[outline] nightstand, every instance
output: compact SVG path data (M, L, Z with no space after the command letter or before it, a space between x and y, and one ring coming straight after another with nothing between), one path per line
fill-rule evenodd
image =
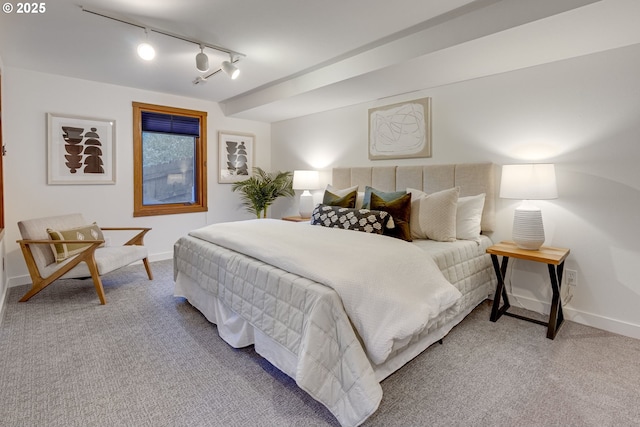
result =
M547 338L554 339L564 320L560 298L560 289L565 261L570 251L569 249L543 246L538 250L526 250L518 248L514 242L501 242L490 247L485 251L490 254L498 282L492 308L490 320L495 323L503 314L542 325L547 326ZM546 322L507 312L510 305L504 283L504 277L506 273L509 258L514 258L547 264L553 293L548 322ZM498 256L502 256L502 264L498 264ZM501 299L505 301L500 308Z
M287 217L282 217L281 219L286 221L299 222L310 222L310 218L305 218L298 216L289 216Z

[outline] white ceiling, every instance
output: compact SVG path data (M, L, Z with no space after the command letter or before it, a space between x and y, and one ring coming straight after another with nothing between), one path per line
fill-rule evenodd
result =
M233 0L85 0L82 6L210 44L221 46L246 55L238 64L241 76L233 81L221 72L198 85L192 83L200 74L195 67L196 45L152 32L148 37L158 53L155 60L147 63L136 56L135 47L146 36L140 28L84 12L74 0L46 1L46 12L38 14L0 13L0 57L4 65L218 102L228 116L271 122L465 80L640 43L640 0ZM206 49L212 67L228 56Z

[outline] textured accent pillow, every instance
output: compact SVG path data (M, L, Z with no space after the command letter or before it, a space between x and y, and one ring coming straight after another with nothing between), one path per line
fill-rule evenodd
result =
M391 201L387 201L381 198L376 192L371 193L370 203L371 209L384 211L389 213L392 217L395 225L393 229L384 230L384 234L404 240L408 241L412 241L410 225L411 205L411 193L405 194Z
M422 200L428 196L428 194L420 190L411 188L407 188L407 192L412 195L411 210L410 223L410 227L412 234L412 239L426 239L426 232L422 228L420 222L420 205Z
M363 201L363 208L368 209L370 208L371 194L374 193L384 200L387 201L391 201L399 198L407 193L407 191L385 192L379 190L369 186L366 186Z
M327 190L325 190L323 198L323 204L331 206L335 206L347 208L355 208L356 204L357 195L357 191L353 191L343 196L337 195Z
M331 184L328 184L325 190L323 197L323 204L328 205L344 207L349 208L355 208L356 204L358 185L344 189L339 189L333 188Z
M473 196L459 197L457 204L456 221L456 238L463 240L471 240L478 241L481 233L481 222L485 199L485 193Z
M64 243L65 240L104 240L104 236L99 226L95 223L88 225L65 230L60 230L46 229L49 235L51 240L59 243L50 244L56 260L59 263L83 251L91 243Z
M416 189L407 189L412 195L412 209L410 223L412 235L413 239L430 239L438 241L450 242L456 240L456 218L457 204L459 193L459 186L449 189L430 194L428 194Z
M322 204L318 204L311 215L311 224L314 225L358 231L377 234L382 234L385 228L392 226L389 222L392 217L388 212L364 209L358 209L346 208L335 206L329 206Z

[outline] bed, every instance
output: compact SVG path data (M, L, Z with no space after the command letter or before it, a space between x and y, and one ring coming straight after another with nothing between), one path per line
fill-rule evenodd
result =
M174 247L175 295L185 298L211 322L217 325L218 334L230 345L237 348L253 345L258 353L279 369L294 379L301 388L327 407L343 426L361 425L378 407L382 397L380 382L434 343L440 340L496 288L491 261L485 250L492 243L488 235L494 228L495 204L494 164L483 164L335 168L332 173L332 188L339 189L371 187L383 193L409 189L415 202L420 196L449 193L455 187L458 201L483 194L484 202L478 222L483 233L473 238L448 241L414 238L409 242L394 238L321 226L277 220L253 220L207 226L179 238ZM363 252L347 261L354 246ZM397 313L410 313L406 319ZM357 277L347 276L354 271ZM393 288L384 282L393 282Z

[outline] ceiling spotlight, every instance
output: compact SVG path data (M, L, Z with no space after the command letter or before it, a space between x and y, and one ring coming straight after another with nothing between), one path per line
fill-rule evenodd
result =
M209 63L207 55L203 52L204 46L200 45L201 52L196 55L196 67L199 71L204 72L208 71L209 67Z
M145 33L146 37L146 41L138 45L137 50L138 55L143 59L148 61L151 60L155 57L155 49L148 42L148 31L145 27Z
M154 59L155 55L155 51L154 49L150 44L146 43L141 43L137 48L137 52L139 56L143 59L148 61Z
M230 61L224 61L221 63L221 67L224 72L233 80L237 78L239 76L240 70L232 63L233 59L234 58L229 58L232 60Z

